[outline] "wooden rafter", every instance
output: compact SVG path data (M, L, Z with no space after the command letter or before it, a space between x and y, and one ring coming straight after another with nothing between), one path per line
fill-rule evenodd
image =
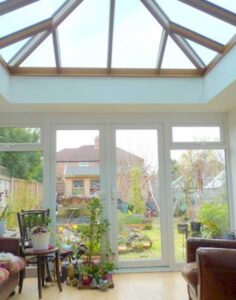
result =
M206 47L215 51L219 53L223 53L224 49L224 45L195 32L177 24L172 22L170 22L170 31L183 37L191 40Z
M236 26L236 14L219 6L207 1L203 0L178 0L180 1L195 8L213 16L235 26Z
M61 66L61 62L60 49L60 45L58 36L58 32L56 28L52 33L53 41L54 51L56 66L59 69Z
M11 60L9 63L10 66L18 66L36 49L39 45L41 43L50 35L52 31L56 29L58 25L60 25L63 20L76 8L84 1L82 0L68 0L67 2L60 7L52 17L52 26L51 30L49 30L43 33L38 34L34 37L23 47L18 52Z
M110 7L109 24L108 42L108 48L107 63L107 67L109 71L111 68L112 62L112 58L113 42L114 24L115 5L115 0L110 0Z
M0 48L3 48L10 45L15 43L19 41L37 34L44 31L51 30L52 26L52 19L48 19L43 21L28 27L1 38L0 39Z
M179 36L178 38L170 29L170 25L171 23L168 17L160 7L154 0L140 0L161 26L165 29L185 54L196 67L196 68L201 70L202 73L203 69L204 71L205 65L201 59L190 45L185 41L183 37Z
M106 76L118 77L122 76L129 77L167 77L171 76L180 77L192 77L201 76L202 74L201 70L193 69L162 69L158 72L154 69L111 69L110 71L106 68L61 68L59 74L56 68L41 68L19 67L9 67L10 71L12 75L19 76L55 76L59 75L64 76L87 76L108 77Z
M2 15L10 12L20 8L24 6L29 5L35 2L40 1L38 0L8 0L1 3L0 4L0 15Z
M162 63L164 55L165 50L168 37L168 34L166 30L164 29L163 29L161 38L159 48L157 59L157 69L160 70Z
M199 56L198 56L194 50L184 38L173 33L171 35L172 38L179 47L190 60L197 68L202 70L203 73L204 71L206 66Z
M43 32L38 34L29 40L12 58L9 62L9 66L18 66L35 50L49 35L49 33L47 32Z
M53 27L54 29L64 21L64 19L74 11L84 0L67 0L67 2L66 2L54 13L52 17L53 21Z

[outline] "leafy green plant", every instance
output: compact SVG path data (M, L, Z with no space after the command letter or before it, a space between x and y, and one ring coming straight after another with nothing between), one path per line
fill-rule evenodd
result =
M4 209L0 212L0 222L2 222L6 220L9 215L10 214L8 205L6 205Z
M115 265L114 262L110 261L108 261L104 263L102 267L103 270L105 274L106 273L112 272L117 269L116 263Z
M204 236L207 237L213 237L211 238L221 237L226 233L229 227L228 216L228 207L226 203L215 203L212 202L208 203L208 202L201 205L198 215L198 219L202 224L203 225L202 230Z
M109 222L103 216L103 207L100 199L98 198L92 198L88 204L87 209L88 210L89 224L82 226L78 229L79 233L81 236L81 240L84 242L88 249L87 252L88 259L87 260L88 265L91 266L92 262L92 258L98 251L101 255L101 242L103 237L107 232L109 226Z

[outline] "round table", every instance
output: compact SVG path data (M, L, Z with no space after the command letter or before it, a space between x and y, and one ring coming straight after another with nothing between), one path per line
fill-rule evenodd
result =
M35 250L32 248L24 249L24 255L27 256L35 256L37 259L37 270L38 284L38 288L39 298L42 298L42 286L44 286L44 274L45 260L48 256L53 255L55 255L55 270L57 282L58 287L61 292L62 290L62 289L60 281L59 260L59 248L55 247L47 250Z

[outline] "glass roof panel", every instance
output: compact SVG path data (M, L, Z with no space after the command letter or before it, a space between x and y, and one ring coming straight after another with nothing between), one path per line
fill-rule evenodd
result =
M40 0L31 4L3 15L0 18L0 37L7 35L44 20L52 16L55 11L66 1L64 0Z
M20 66L23 67L55 67L55 62L54 51L52 38L51 34L47 39L36 48L32 53Z
M106 67L107 61L108 34L109 14L109 0L86 0L69 16L65 20L62 25L58 27L59 37L61 44L61 59L63 67Z
M30 38L28 38L13 44L9 46L2 49L0 49L0 53L6 62L8 63L21 48L22 47L25 45Z
M233 26L214 17L183 3L176 0L155 0L159 6L163 9L170 19L172 21L187 28L203 35L221 43L226 44L233 37L236 32L236 27Z
M134 0L125 1L119 0L116 3L116 8L114 28L113 57L112 55L112 67L117 68L155 68L159 44L162 31L162 28L149 12L143 6L140 1Z
M236 13L236 1L234 0L208 0L208 2L210 2L219 6L220 6L225 9L233 12Z
M168 69L196 69L196 68L172 39L173 38L168 37L168 38L165 51L161 68Z
M207 65L215 58L218 53L205 47L198 44L189 40L187 40L187 41L199 56L206 65Z

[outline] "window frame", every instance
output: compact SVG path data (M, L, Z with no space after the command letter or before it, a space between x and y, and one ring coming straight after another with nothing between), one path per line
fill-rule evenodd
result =
M37 143L10 143L8 142L0 143L0 152L8 152L35 151L42 151L43 153L43 140L44 134L43 130L42 125L34 124L20 124L22 125L14 124L2 124L0 125L0 129L3 128L23 128L21 129L30 128L35 128L40 129L40 141Z
M211 123L213 122L207 123L201 122L195 123L188 122L184 123L171 123L170 126L170 133L169 138L170 150L187 149L194 149L198 150L211 149L227 149L226 144L225 133L224 124L222 123ZM173 140L173 128L176 127L184 127L188 128L195 127L219 127L220 131L220 141L218 142L205 141L199 142L193 141L189 142L185 141L186 142L177 142Z

